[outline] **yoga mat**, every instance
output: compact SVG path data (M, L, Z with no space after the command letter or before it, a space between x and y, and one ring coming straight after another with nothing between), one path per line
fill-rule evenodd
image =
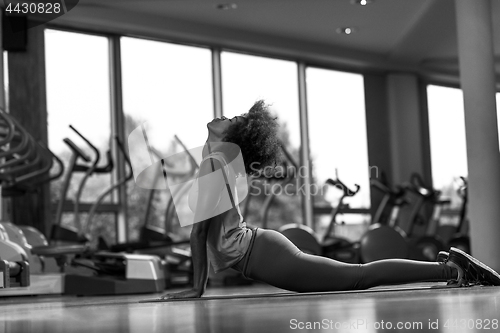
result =
M160 302L196 301L219 300L236 299L267 298L288 297L321 296L341 294L362 293L390 292L401 291L410 291L436 289L443 289L458 288L455 286L449 286L443 283L444 284L432 284L424 285L420 284L378 287L364 290L333 291L329 292L309 292L305 293L289 292L264 293L244 294L220 295L209 295L198 298L184 299L165 299L157 298L140 300L139 303Z

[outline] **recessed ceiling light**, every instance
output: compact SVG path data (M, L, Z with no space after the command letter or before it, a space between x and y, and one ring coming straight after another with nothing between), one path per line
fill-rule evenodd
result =
M351 3L353 4L362 5L360 6L365 6L373 2L373 0L351 0Z
M352 27L340 27L336 29L336 32L339 34L350 35L356 32L357 30L356 28Z
M233 10L237 8L237 5L234 3L225 3L223 4L217 4L216 7L217 9L222 10Z

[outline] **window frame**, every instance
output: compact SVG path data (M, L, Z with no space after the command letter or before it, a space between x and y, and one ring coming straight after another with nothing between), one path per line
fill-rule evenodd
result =
M213 109L214 117L220 117L222 113L222 101L221 66L221 52L229 52L280 60L296 62L298 68L299 104L299 120L301 136L301 156L300 167L306 167L305 159L310 160L310 144L308 135L307 112L307 87L305 73L307 67L345 72L362 75L375 72L383 73L384 71L365 70L349 65L335 65L301 59L293 57L278 56L267 52L255 52L207 43L191 43L186 41L133 34L95 31L95 29L76 27L70 27L53 23L46 24L45 29L55 30L93 35L107 38L110 45L109 61L111 101L110 111L111 115L111 134L118 137L123 143L126 139L123 122L124 117L122 93L121 88L122 83L121 68L120 37L128 37L159 42L210 49L212 56L212 70L214 102ZM109 206L102 206L97 212L116 212L117 218L117 241L123 242L128 239L128 227L126 221L126 210L127 200L124 186L119 188L116 203ZM301 194L303 217L303 224L313 227L313 216L317 214L326 214L328 210L323 207L313 207L312 200ZM111 148L113 156L119 162L117 170L114 174L115 180L123 175L125 166L117 151L116 143ZM370 214L371 208L354 208L344 209L343 214ZM304 185L310 184L312 170L310 170L309 175L305 181ZM82 212L87 208L82 205Z

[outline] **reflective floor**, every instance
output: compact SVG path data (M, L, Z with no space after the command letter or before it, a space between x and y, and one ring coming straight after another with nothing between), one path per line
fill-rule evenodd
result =
M257 285L252 286L210 289L206 296L226 296L220 299L158 303L138 303L139 300L152 298L156 295L145 295L102 297L18 297L0 298L0 332L35 332L39 333L74 332L282 332L369 332L392 331L447 332L499 332L500 308L500 287L481 287L450 289L404 289L415 285L400 286L398 290L355 293L333 293L274 297L226 298L231 295L284 292L271 287Z

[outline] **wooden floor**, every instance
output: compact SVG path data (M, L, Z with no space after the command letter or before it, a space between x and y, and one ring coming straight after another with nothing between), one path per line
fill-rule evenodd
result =
M449 289L403 289L424 286L420 285L404 285L397 290L354 293L334 293L273 297L229 298L161 303L137 303L142 299L155 297L157 295L145 295L102 297L49 297L41 296L0 298L0 332L35 332L39 333L76 332L212 332L216 333L229 332L339 332L417 331L422 332L498 332L500 316L500 287L480 287ZM208 289L207 296L218 296L275 293L284 291L258 284L253 286Z

